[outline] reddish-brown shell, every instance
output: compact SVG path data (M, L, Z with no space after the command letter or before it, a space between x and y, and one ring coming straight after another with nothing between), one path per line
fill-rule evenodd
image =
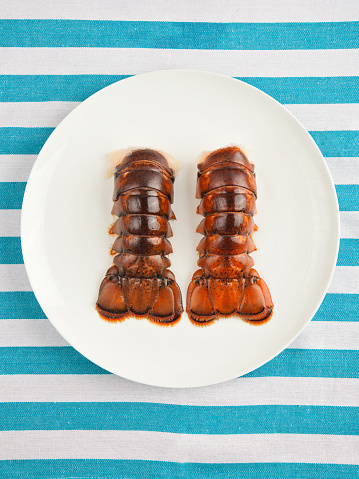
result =
M145 317L151 321L164 324L173 323L179 319L183 310L181 293L173 274L167 269L171 264L167 256L173 251L168 238L172 236L172 230L168 221L175 218L172 208L174 174L165 157L157 151L145 149L132 151L115 169L115 178L112 214L118 217L109 232L118 236L112 247L112 253L119 253L113 259L114 265L108 270L100 288L96 307L101 316L109 320L121 320L130 315Z
M198 324L206 324L222 316L239 315L243 320L253 322L265 322L272 316L273 304L267 285L253 268L254 260L248 255L256 249L252 236L256 228L253 219L256 209L255 203L257 194L254 165L249 162L245 154L237 147L230 147L217 150L211 153L198 164L198 176L196 196L202 200L196 212L204 216L196 231L204 235L197 248L200 255L198 262L200 269L194 274L187 293L187 312L192 321Z
M160 254L165 255L172 253L172 247L170 242L166 238L159 236L143 236L127 234L118 237L113 244L112 249L114 251L120 253L128 252L132 254L143 255L148 256Z
M232 146L216 150L207 155L197 166L200 173L213 166L220 163L235 163L241 165L254 172L254 165L250 163L247 157L241 149L236 146Z
M169 198L156 190L141 188L139 189L134 189L120 195L113 205L112 214L118 217L129 214L152 214L166 217L169 221L176 218L172 210Z
M153 236L161 236L170 237L173 235L171 227L166 218L158 215L142 215L139 214L135 215L125 215L120 217L115 223L112 228L111 233L120 235L125 234Z

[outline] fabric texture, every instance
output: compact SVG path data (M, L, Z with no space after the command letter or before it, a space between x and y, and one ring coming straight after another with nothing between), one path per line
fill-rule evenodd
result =
M359 8L356 0L332 1L222 1L99 1L0 0L0 478L192 478L359 478ZM340 207L341 235L338 261L328 293L310 324L288 349L268 363L244 377L211 387L184 390L162 389L137 384L107 373L72 349L47 320L32 291L25 272L20 243L20 217L24 188L36 156L55 127L78 103L105 86L137 73L176 68L207 70L233 76L261 89L286 106L307 128L323 153L334 181Z

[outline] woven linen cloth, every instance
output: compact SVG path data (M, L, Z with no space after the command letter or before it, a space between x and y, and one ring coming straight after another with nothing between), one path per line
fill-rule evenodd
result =
M359 3L355 0L330 1L256 0L193 1L29 0L0 0L0 447L0 478L317 478L359 478L359 87ZM207 70L238 78L265 91L287 107L309 131L323 153L335 183L340 208L341 230L340 250L334 276L325 299L310 324L291 346L270 362L246 376L215 386L188 390L160 389L130 382L100 369L68 345L46 319L28 283L20 246L20 215L25 184L37 154L54 128L80 102L103 87L128 76L144 72L175 68Z

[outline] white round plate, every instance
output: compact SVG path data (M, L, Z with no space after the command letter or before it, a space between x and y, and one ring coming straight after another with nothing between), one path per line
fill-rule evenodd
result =
M21 229L24 260L31 285L44 312L61 335L84 356L108 371L137 382L166 387L189 387L213 384L243 375L266 363L290 344L310 320L321 303L330 281L337 257L339 237L339 215L335 190L326 164L314 141L297 120L280 104L259 90L245 83L220 75L196 71L177 70L149 73L128 78L99 91L71 112L52 134L41 151L32 170L24 198ZM99 286L112 261L108 251L113 239L107 232L111 222L113 179L106 177L109 151L130 147L148 147L165 151L178 158L182 166L175 183L175 213L178 221L173 222L171 268L180 286L185 304L187 287L197 266L196 247L201 236L194 232L201 218L196 215L195 185L196 181L196 158L205 150L212 150L231 144L243 145L256 169L258 193L255 242L258 250L253 255L256 269L269 286L275 306L273 318L263 326L254 326L236 318L222 319L207 327L195 327L184 313L179 323L172 327L161 327L146 320L128 319L124 322L111 324L101 319L95 309Z

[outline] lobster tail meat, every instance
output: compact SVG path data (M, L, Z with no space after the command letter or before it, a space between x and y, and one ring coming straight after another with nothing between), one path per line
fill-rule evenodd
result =
M112 214L117 218L110 230L111 234L117 235L110 253L115 254L112 265L107 272L101 284L96 307L101 316L108 320L120 320L132 315L146 318L155 323L172 323L179 319L183 310L181 292L172 272L168 269L171 263L167 256L173 251L168 238L174 235L168 221L176 218L171 207L173 200L174 172L164 155L154 150L140 149L131 152L116 166L114 174L114 186Z
M254 167L239 147L227 147L215 151L206 156L198 165L198 177L196 195L201 201L196 212L204 217L197 228L197 232L204 235L197 248L199 255L198 265L201 269L195 271L187 293L187 312L191 320L197 324L209 323L222 316L239 315L243 320L259 324L269 320L273 312L273 304L269 290L265 282L253 268L254 262L249 254L256 250L252 235L257 228L252 218L256 213L256 203L257 191Z

